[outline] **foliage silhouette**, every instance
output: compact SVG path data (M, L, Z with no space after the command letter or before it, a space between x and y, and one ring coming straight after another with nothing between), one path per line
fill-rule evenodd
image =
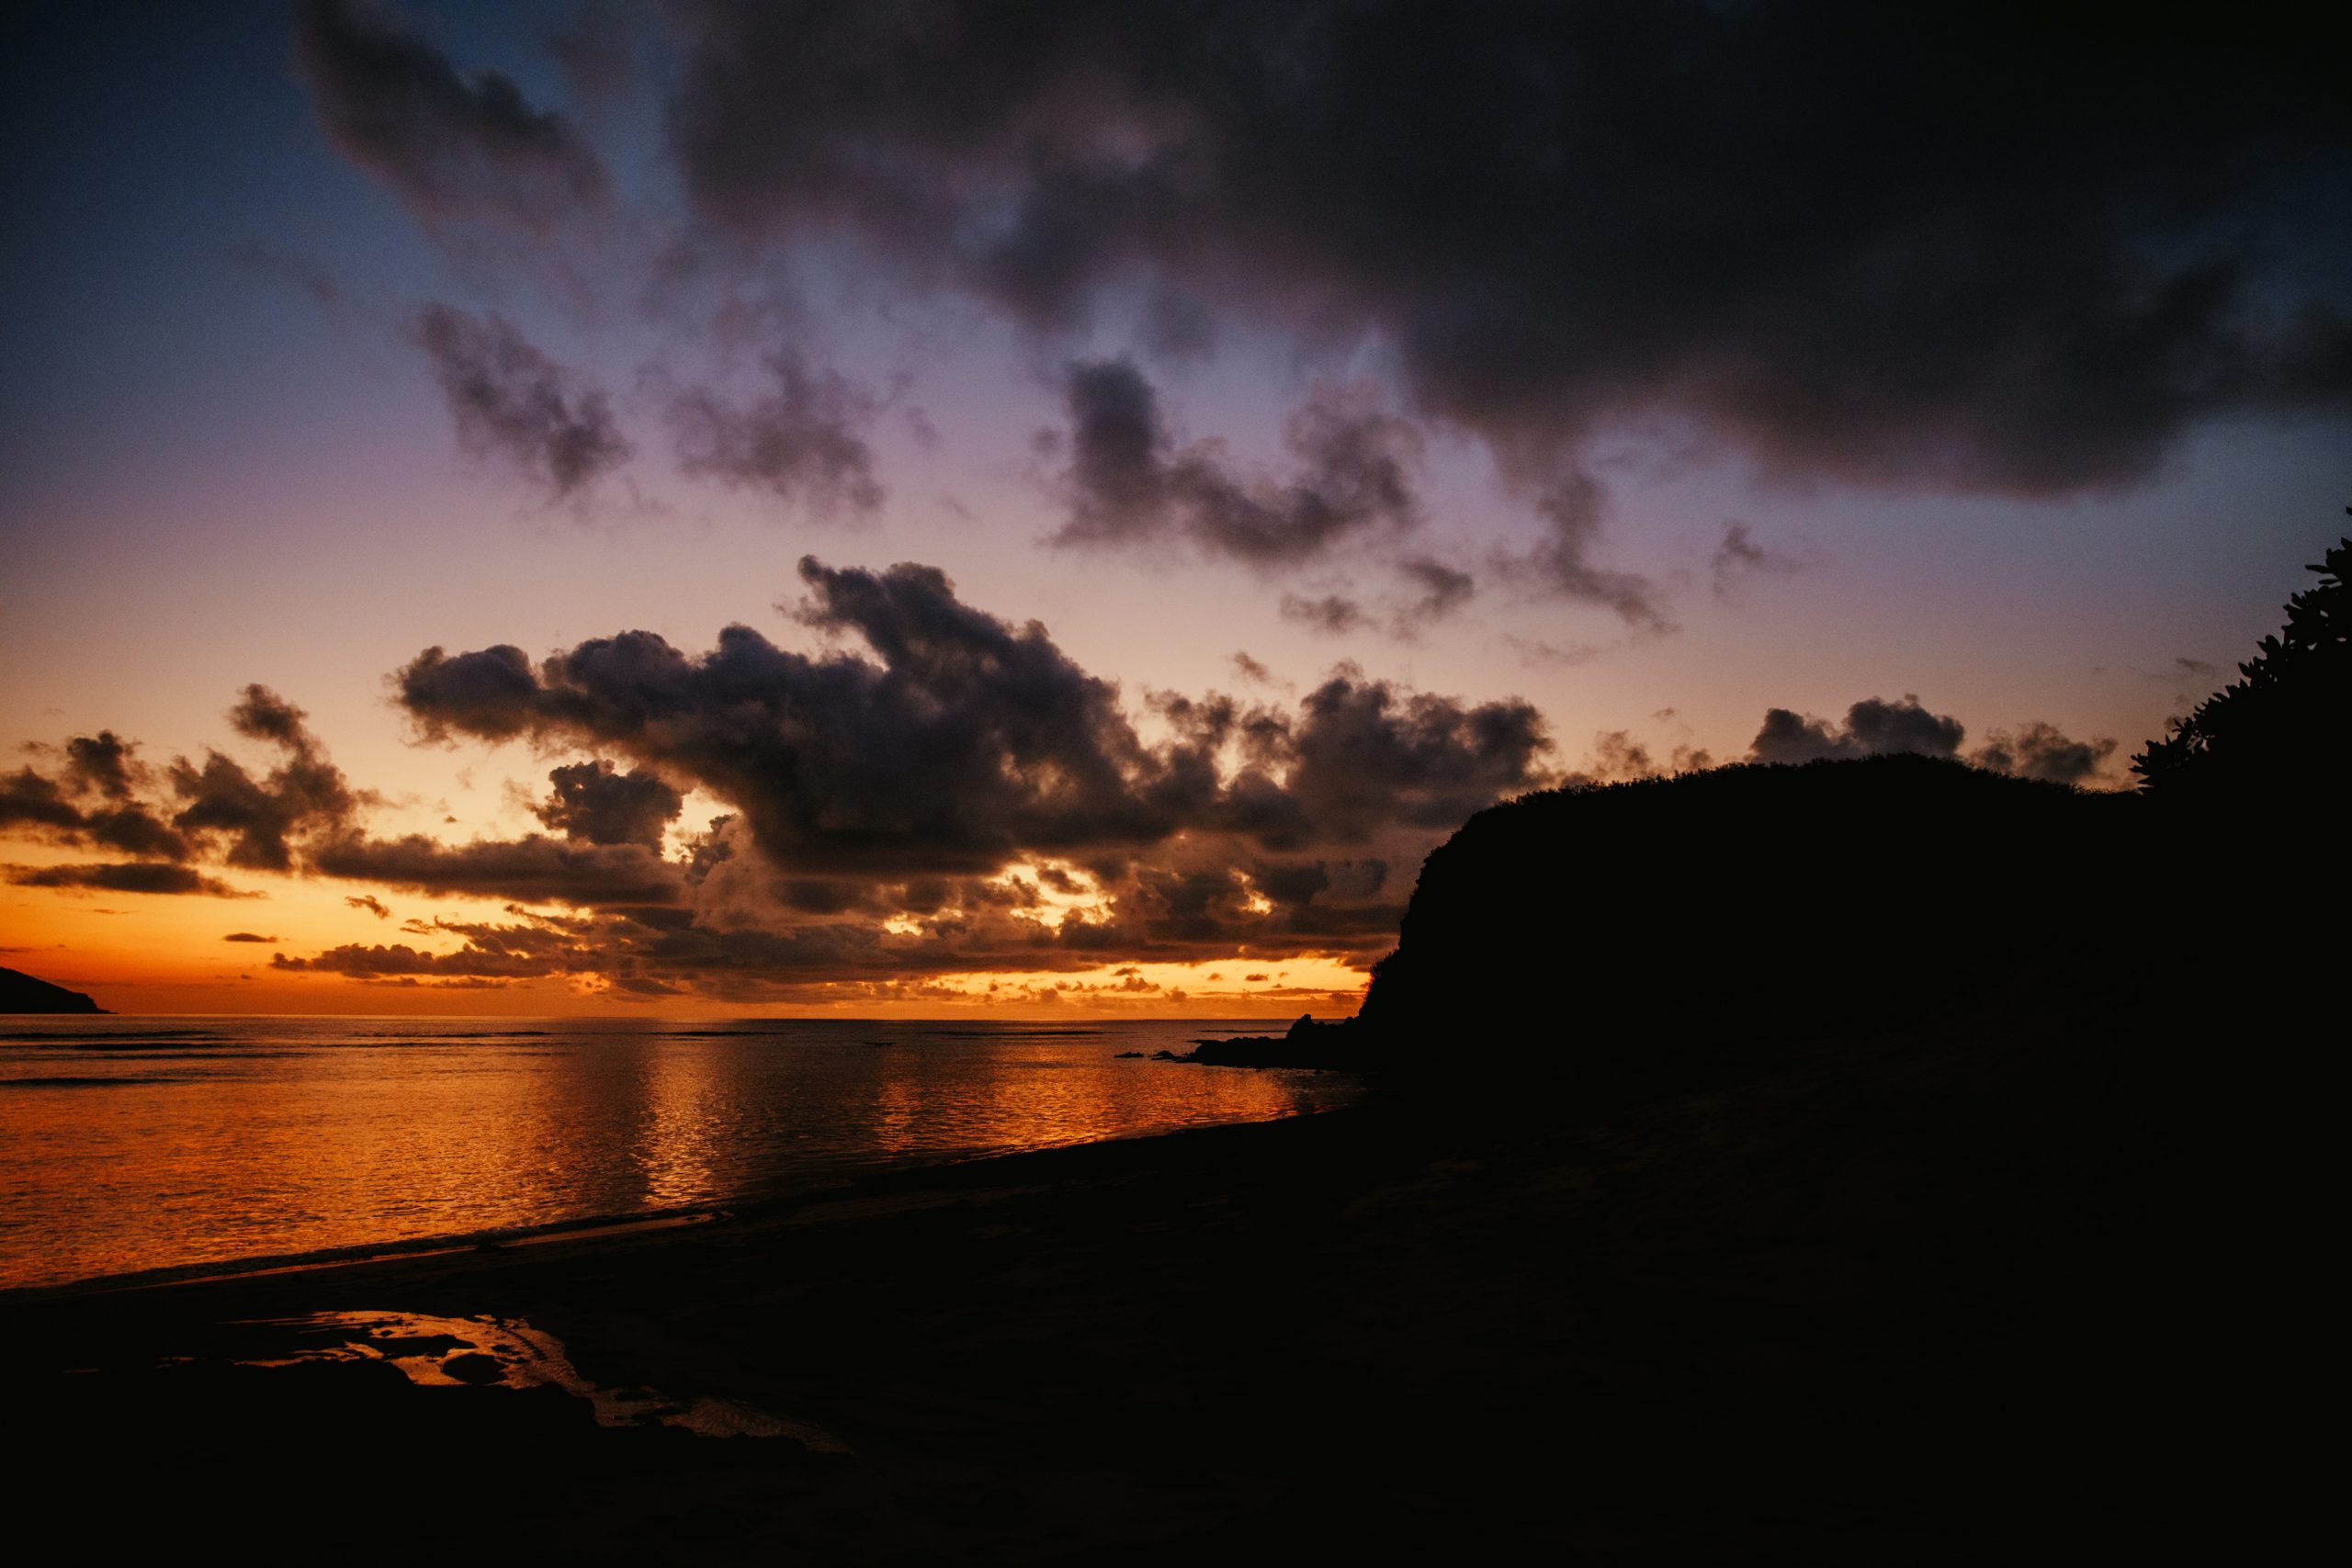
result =
M2352 600L2346 595L2346 577L2352 574L2352 539L2344 539L2307 570L2320 575L2318 585L2290 596L2281 634L2263 638L2255 658L2238 666L2241 678L2208 698L2132 761L2144 790L2165 797L2191 799L2255 793L2307 795L2343 787L2344 769L2352 757Z

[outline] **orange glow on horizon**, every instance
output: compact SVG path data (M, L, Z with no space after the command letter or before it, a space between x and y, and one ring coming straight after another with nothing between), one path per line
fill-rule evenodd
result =
M478 984L369 979L273 967L273 955L302 958L339 945L407 945L426 953L453 952L460 941L434 923L505 923L516 919L500 900L421 897L385 886L241 874L229 869L217 874L244 898L95 892L17 886L0 888L0 964L92 996L102 1008L123 1014L526 1015L861 1017L1139 1018L1347 1016L1360 1005L1367 976L1340 954L1261 952L1187 963L1108 962L1075 970L980 971L746 986L727 994L632 996L596 973ZM51 863L72 858L42 846L15 840L0 855L17 864ZM1093 905L1089 895L1059 896L1047 916L1052 924ZM370 898L390 911L382 917L351 900Z

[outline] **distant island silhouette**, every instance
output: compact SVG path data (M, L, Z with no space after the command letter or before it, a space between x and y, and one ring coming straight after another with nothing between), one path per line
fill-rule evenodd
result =
M109 1010L99 1007L90 996L63 987L10 968L0 967L0 1014L106 1014Z

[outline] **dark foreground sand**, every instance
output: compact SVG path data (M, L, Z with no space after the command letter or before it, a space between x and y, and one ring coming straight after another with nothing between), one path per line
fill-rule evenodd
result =
M1613 1562L2101 1561L2215 1524L2249 1545L2265 1521L2237 1508L2227 1388L2215 1377L2195 1218L2160 1191L2154 1111L2127 1043L2056 1024L2010 1034L1755 1047L1647 1077L1521 1086L1503 1077L1458 1100L1388 1087L1351 1111L900 1175L825 1199L672 1230L114 1293L2 1298L21 1512L89 1555L222 1544L266 1560L1208 1562L1397 1551ZM588 1382L821 1432L842 1444L596 1424L590 1401L555 1387L416 1386L390 1365L347 1360L254 1367L341 1337L268 1321L331 1311L503 1317L555 1337ZM455 1379L495 1377L496 1363L430 1337L392 1350L443 1360Z

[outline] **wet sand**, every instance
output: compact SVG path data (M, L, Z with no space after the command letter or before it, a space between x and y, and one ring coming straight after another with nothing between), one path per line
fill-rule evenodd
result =
M1559 1081L1499 1102L1387 1089L1346 1111L910 1172L705 1224L125 1291L0 1297L21 1440L20 1488L91 1551L164 1550L211 1538L306 1560L745 1561L1175 1561L1353 1551L1544 1552L1553 1561L1908 1562L2104 1554L2163 1529L2196 1404L2179 1354L2178 1290L2161 1290L2147 1098L2116 1091L2126 1047L2096 1031L1746 1047L1638 1079Z

